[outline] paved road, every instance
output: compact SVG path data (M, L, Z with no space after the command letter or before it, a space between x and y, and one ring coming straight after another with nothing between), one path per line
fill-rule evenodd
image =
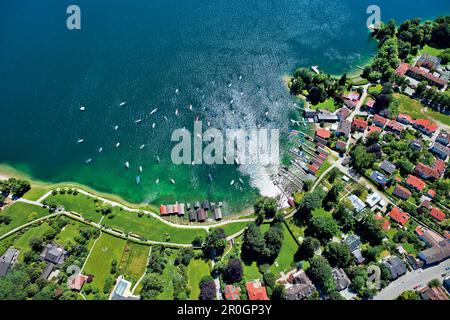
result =
M427 285L430 281L436 278L442 280L444 279L440 276L445 272L449 277L450 271L445 271L445 268L450 267L450 259L445 260L447 261L442 262L438 265L424 269L421 273L421 269L410 272L396 280L390 283L388 287L379 292L374 298L374 300L391 300L395 299L403 292L409 290L413 290L414 287L419 284L423 287Z

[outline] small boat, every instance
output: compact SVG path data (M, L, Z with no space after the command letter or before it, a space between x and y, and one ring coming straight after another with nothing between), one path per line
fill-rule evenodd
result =
M243 184L244 184L244 182L241 178L237 179Z
M139 166L139 171L141 174L143 170L142 166Z
M198 136L196 137L200 137L198 138L202 139L202 137L199 133L195 134Z
M114 128L114 130L118 130L119 126L117 124Z
M191 112L193 108L192 104L191 103L188 108Z
M157 163L158 162L160 162L160 160L159 156L156 156Z
M85 107L83 106L81 106L80 109L80 111L85 111Z
M141 179L140 176L137 176L136 179L136 184L140 184Z
M231 83L228 85L229 89L232 85L232 83Z
M138 123L142 122L142 119L139 119L135 121L136 124L140 124Z
M191 162L191 165L195 165L195 160Z
M101 153L103 149L101 146L98 150L99 153Z
M268 116L269 114L269 112L267 110L265 113L265 116Z
M175 114L177 117L179 115L179 111L180 110L176 109Z
M316 74L320 74L320 70L319 72L318 66L312 66L311 68Z
M175 91L176 95L177 94L179 93L179 89L177 88Z
M234 102L233 98L230 102L230 104L233 104Z
M115 146L117 149L120 145L120 142L117 142Z
M79 144L84 142L84 139L80 139L76 142Z
M175 180L173 179L170 180L172 184L175 184Z
M92 158L90 158L85 161L86 164L90 164L92 162Z
M128 161L125 162L125 166L128 170L130 166Z
M153 123L152 126L152 128L155 128L156 124L157 123Z
M209 172L208 174L209 179L212 183L213 180L212 176Z
M199 117L198 115L195 120L197 122L198 122L200 118Z
M166 116L163 117L166 122L168 120Z
M157 112L158 109L156 108L154 109L150 112L150 115L155 114L153 113Z
M240 163L237 157L235 159L236 164L239 165L240 165Z
M242 90L240 93L241 97L244 93Z
M159 184L159 179L158 179L154 182L157 184Z
M239 80L242 80L243 77L241 76L243 75L239 76Z
M223 159L225 164L227 163L226 157L224 155Z
M145 146L145 144L142 144L139 149L142 150Z
M122 102L118 105L121 107L126 105L128 103L125 101L123 102Z
M231 186L233 185L235 181L233 179L230 183L230 187Z

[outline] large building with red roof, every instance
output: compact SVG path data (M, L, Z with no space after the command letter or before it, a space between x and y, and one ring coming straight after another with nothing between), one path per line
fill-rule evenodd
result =
M377 114L373 117L373 119L372 120L375 125L381 128L384 128L388 122L389 120Z
M331 137L331 132L328 130L320 128L316 129L316 136L321 138L323 139L327 139Z
M411 189L421 192L425 188L426 184L423 180L413 175L409 175L406 180L406 185Z
M363 132L365 131L368 125L368 122L363 119L358 118L354 118L352 122L352 128L355 130Z
M446 79L438 77L432 73L425 69L410 65L406 63L401 63L399 67L396 69L395 74L402 77L404 76L408 76L419 81L427 81L430 85L435 86L441 89L445 87L448 81Z
M394 195L404 200L405 200L409 199L412 195L410 191L403 187L399 185L397 185L394 190L393 195Z
M413 125L416 129L429 136L430 136L438 129L438 125L437 125L434 123L427 119L418 119L416 120L415 120Z
M438 179L444 174L446 167L446 163L443 161L439 159L432 165L434 166L429 166L422 163L417 164L414 169L413 173L418 176L424 179Z
M397 121L404 124L409 125L414 123L414 121L409 115L405 114L399 113L397 117Z
M444 212L443 212L439 209L435 207L433 207L430 211L430 215L437 220L441 222L444 220L445 220L446 216Z
M260 281L250 281L252 282L247 282L246 285L248 297L249 300L269 300L266 289L261 283Z
M389 217L396 222L402 225L403 226L407 223L409 219L409 215L397 207L394 207L389 214Z

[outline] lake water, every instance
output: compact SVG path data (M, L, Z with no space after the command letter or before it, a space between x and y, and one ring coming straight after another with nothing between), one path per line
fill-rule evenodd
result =
M199 199L224 200L234 209L250 205L259 192L270 195L278 191L270 182L268 169L257 166L174 166L169 158L173 144L169 138L174 129L185 127L191 130L196 117L218 128L253 128L257 126L280 129L285 136L289 125L289 118L295 110L294 101L284 86L283 77L299 66L319 65L320 69L335 74L351 71L375 52L376 44L369 39L366 25L368 1L333 0L329 1L309 0L226 0L177 0L121 1L3 0L0 4L0 66L1 110L0 162L11 165L39 179L52 182L74 181L102 191L117 194L130 201L155 203ZM430 18L450 12L450 2L441 0L395 1L380 0L382 20L393 18L399 21L415 17ZM66 7L75 3L81 7L81 31L69 31L66 27ZM143 167L140 185L135 184L139 166ZM129 102L122 109L118 106L123 100ZM87 107L85 112L78 111L81 105ZM77 144L77 139L84 139L85 143ZM155 108L159 110L152 115L148 114ZM142 119L141 124L135 124L135 119ZM127 160L131 169L124 168ZM91 157L92 164L84 164Z

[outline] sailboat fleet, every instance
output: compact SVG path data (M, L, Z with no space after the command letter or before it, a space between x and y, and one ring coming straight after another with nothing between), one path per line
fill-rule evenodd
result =
M159 108L155 108L150 111L149 115L151 116L157 112ZM124 164L126 169L130 169L130 162L126 160ZM127 105L127 101L123 101L119 103L119 107L123 107ZM135 125L141 123L144 119L140 118L134 121ZM143 169L142 165L139 165L138 170L139 174L143 173ZM136 184L139 184L141 181L141 176L139 175L136 178ZM89 164L94 160L92 158L88 158L84 163ZM189 104L187 108L189 111L193 111L193 105ZM82 104L79 109L82 112L86 111L86 106L85 108ZM213 182L213 176L208 172L208 177L211 182ZM81 138L77 140L77 144L81 144L85 140ZM143 144L139 146L139 150L143 150L147 145ZM98 154L103 152L103 147L99 147L97 150ZM175 111L175 116L179 116L180 112L178 108ZM119 148L121 144L120 142L115 143L115 148ZM115 125L113 130L117 131L119 129L119 125ZM240 165L239 160L235 157L235 164ZM231 186L235 185L235 180L231 180L230 185ZM231 88L233 85L232 81L228 84L228 88ZM154 129L156 126L156 122L153 122L151 126ZM170 182L175 185L176 183L174 179L170 179ZM158 177L154 183L159 184L160 180ZM179 90L177 87L175 90L175 94L179 94ZM158 163L160 162L159 156L155 156ZM163 116L164 121L168 121L168 117ZM240 177L239 180L240 183L244 184L244 182ZM233 99L230 100L230 106L234 103ZM238 80L242 80L243 76L241 74ZM196 120L197 121L201 120L197 115ZM240 94L243 95L243 91L240 91ZM208 120L208 126L210 126L210 122ZM265 114L267 116L268 114L268 110ZM203 111L207 110L203 107ZM290 122L294 122L292 118ZM227 160L224 158L225 164ZM200 138L202 137L198 135Z

